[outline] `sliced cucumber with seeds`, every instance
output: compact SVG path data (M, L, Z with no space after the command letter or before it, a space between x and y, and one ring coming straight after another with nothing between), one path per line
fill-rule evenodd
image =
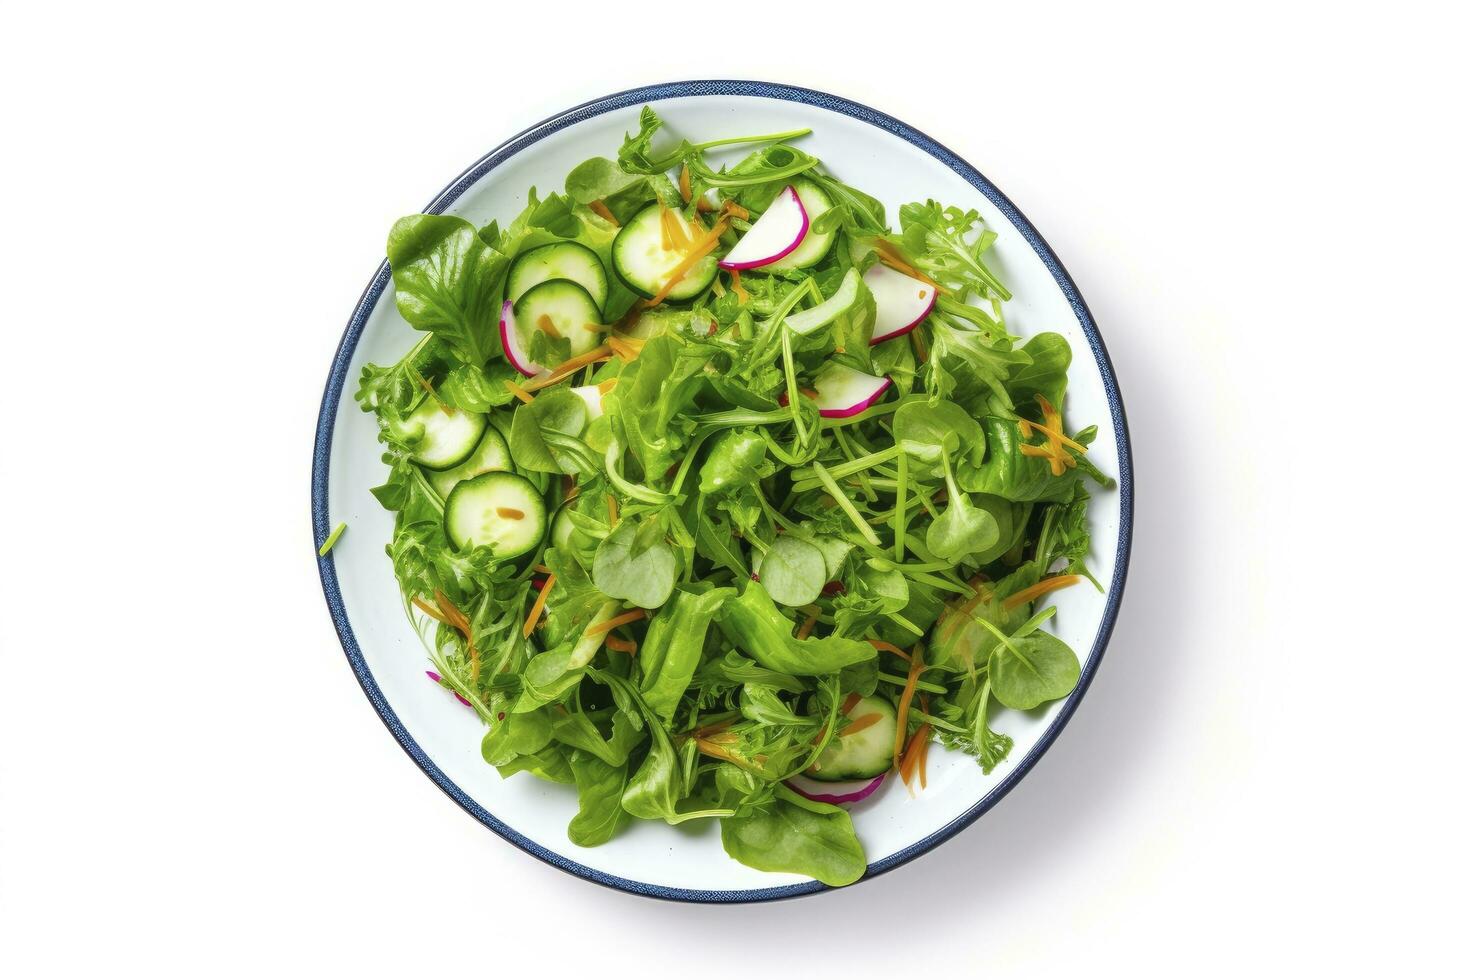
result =
M529 250L517 257L510 270L507 282L507 297L514 302L533 287L547 281L561 279L572 281L583 287L601 311L606 302L608 293L608 282L606 273L598 255L588 247L577 242L567 241L553 243Z
M410 459L431 470L442 470L460 464L474 452L487 426L487 418L484 414L455 409L446 410L434 396L424 398L408 416L400 420L388 420L387 427L396 439L414 446Z
M426 472L428 480L440 497L446 499L456 483L490 472L511 470L512 466L506 440L493 425L487 425L481 440L469 457L457 465L445 470L430 470Z
M451 491L445 504L444 525L447 537L458 548L488 547L497 558L511 558L532 550L540 543L546 531L547 519L543 498L530 481L516 474L504 472L491 472L457 483Z
M614 271L629 288L646 298L651 298L659 293L675 268L684 261L688 251L669 239L663 226L664 207L655 201L637 213L621 230L613 242L612 253ZM711 254L697 261L668 292L667 299L675 301L691 299L710 287L718 271L717 257ZM687 222L678 212L671 212L684 231L685 237L691 241L705 234L705 229Z
M566 279L554 279L537 284L526 291L514 303L515 326L524 350L530 350L530 337L538 330L569 340L571 357L585 353L598 345L604 337L599 306L581 285Z
M779 260L755 271L776 271L808 268L822 261L830 251L837 234L836 229L820 234L810 228L805 236L795 249ZM792 183L811 224L833 207L832 199L817 185L808 179L796 178Z
M839 734L830 741L814 765L802 774L810 778L825 781L841 781L876 777L887 771L892 765L897 722L895 709L889 701L874 697L862 697L844 718L839 718L839 726L854 724L875 713L880 719L847 736Z

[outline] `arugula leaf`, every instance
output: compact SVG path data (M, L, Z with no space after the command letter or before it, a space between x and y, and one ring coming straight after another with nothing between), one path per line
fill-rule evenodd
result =
M899 210L903 244L919 269L961 296L972 292L982 296L993 295L1002 300L1011 300L1011 293L986 265L983 256L995 238L994 232L981 230L971 242L966 240L983 224L977 211L942 206L931 199L921 204L917 202L903 205Z
M392 270L396 304L401 315L413 328L430 332L450 346L462 361L479 367L500 351L497 329L499 297L509 262L482 241L473 225L461 218L444 215L412 215L395 222L387 241L387 253Z
M1030 356L1024 351L1011 349L1009 338L993 338L981 331L957 328L941 317L931 317L931 356L925 367L933 395L956 401L975 417L985 415L992 398L1006 411L1015 408L1005 384L1012 373L1030 363Z
M699 594L676 590L651 622L638 657L638 664L642 673L642 695L650 710L664 722L670 722L701 660L708 628L724 601L735 593L732 588L718 588Z
M794 634L795 624L779 611L760 582L747 583L741 595L724 603L718 620L721 630L730 643L742 650L762 666L774 671L799 676L831 673L844 667L876 658L877 651L869 644L840 637L795 639Z

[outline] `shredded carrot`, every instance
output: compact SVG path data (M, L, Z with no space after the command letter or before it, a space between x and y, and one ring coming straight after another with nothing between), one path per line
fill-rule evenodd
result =
M862 716L854 720L838 732L841 737L846 737L863 730L881 721L882 717L879 713L874 712Z
M740 719L737 717L732 717L721 721L698 727L687 733L682 737L704 738L711 734L723 731Z
M906 683L900 698L897 714L897 725L893 750L894 765L898 765L903 747L903 737L906 731L909 711L916 689L917 681L924 668L922 653L922 646L915 646Z
M924 342L920 334L920 330L915 329L908 334L911 339L912 345L919 363L925 363L928 357L928 353Z
M619 378L613 377L600 382L596 386L600 394L605 395L614 389L618 385Z
M931 741L926 730L926 736L920 744L918 769L921 789L927 789L927 757ZM929 712L929 699L927 694L921 694L921 704L926 716ZM929 723L925 722L924 729L930 728Z
M607 505L609 517L609 526L616 527L618 520L618 507L616 498L610 491L606 496Z
M1013 609L1050 592L1073 585L1081 581L1081 576L1075 574L1055 576L1037 583L1010 596L1003 603L1004 609Z
M1033 433L1032 424L1026 419L1018 417L1017 422L1018 429L1022 437L1027 439L1031 438Z
M686 204L691 200L692 193L690 173L687 163L682 167L679 179L679 189L683 199Z
M795 636L799 641L809 637L819 618L817 611L808 614Z
M508 520L520 520L525 518L525 512L515 508L507 507L497 507L496 510L497 515Z
M1018 423L1024 436L1028 438L1032 435L1031 429L1036 429L1066 446L1083 453L1088 452L1088 447L1074 441L1059 430L1055 430L1048 426L1022 419L1018 419Z
M737 296L739 303L743 306L749 299L749 292L742 286L739 270L730 270L731 278L731 288Z
M538 390L561 381L577 370L589 364L609 359L612 351L606 343L584 353L571 358L550 371L527 382L524 387L527 392Z
M891 653L906 661L911 659L909 654L895 645L879 639L870 638L866 641L880 651Z
M661 207L659 219L661 240L660 242L661 248L665 251L671 251L673 248L673 241L668 220L669 210Z
M463 634L467 645L471 660L471 680L478 680L481 668L480 654L474 643L470 621L442 591L435 590L435 603L443 613L448 624Z
M546 604L547 598L556 580L555 574L550 574L543 584L533 604L522 629L523 637L529 637L536 625Z
M692 267L712 251L718 244L720 235L726 230L727 224L725 220L721 219L699 239L695 241L686 255L670 272L664 284L649 302L648 306L655 306L664 301Z
M416 595L411 599L412 604L431 617L436 620L447 625L450 623L439 610Z
M533 566L532 571L541 574L550 574L551 570L549 567L543 564L537 564Z
M611 650L631 655L636 653L639 645L634 641L621 638L612 634L608 634L605 640L605 645Z
M647 612L642 609L634 609L597 624L589 626L585 631L585 636L595 636L607 633L619 626L645 618Z
M589 209L604 219L616 226L621 226L616 218L604 202L600 200L595 200L588 205Z
M937 282L914 267L904 254L895 246L883 239L878 239L875 244L881 260L889 267L928 284L941 294L944 290Z
M1024 444L1018 447L1022 455L1041 458L1054 459L1053 454L1048 447L1028 444Z
M519 385L514 382L509 380L505 380L504 384L509 391L517 398L528 405L534 400L532 395Z
M688 249L691 243L690 232L687 224L679 213L673 210L665 210L663 214L675 249L683 251Z
M840 707L839 714L845 717L861 700L861 695L856 692L851 692L846 697Z
M906 786L913 793L912 780L916 769L922 765L926 752L931 726L926 722L919 727L909 741L898 766L901 778ZM921 786L926 785L926 776L921 776Z
M550 336L554 338L560 339L562 335L549 315L543 313L537 318L537 327Z
M723 202L722 209L725 214L744 220L748 220L750 216L750 212L732 199Z
M707 213L714 210L714 206L707 200L703 197L700 197L696 205L697 212L702 213Z
M703 754L739 765L749 765L746 760L730 753L706 739L696 739L695 743L699 750Z
M630 362L638 357L641 352L641 345L636 345L623 338L615 336L609 336L606 346L620 359L626 362Z
M563 480L563 500L566 501L574 499L580 494L580 487L577 481L577 477L572 474L565 474Z
M438 406L445 415L452 416L455 414L455 409L447 404L440 398L430 382L415 370L416 381L437 402Z
M588 323L583 323L582 328L586 331L592 333L599 333L603 331L604 327L600 324Z

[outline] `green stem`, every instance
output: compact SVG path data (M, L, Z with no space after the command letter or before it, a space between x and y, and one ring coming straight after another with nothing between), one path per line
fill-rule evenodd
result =
M832 496L860 533L870 544L876 547L880 545L880 541L872 528L857 510L848 497L831 477L827 470L818 462L813 462L812 466L823 485Z
M892 525L895 537L894 552L896 561L902 563L904 556L904 545L906 532L908 487L907 454L900 452L897 462L898 469L897 494Z

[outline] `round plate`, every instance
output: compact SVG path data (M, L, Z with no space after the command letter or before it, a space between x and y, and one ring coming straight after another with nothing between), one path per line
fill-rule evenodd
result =
M517 214L531 185L557 190L571 168L592 155L614 156L625 132L637 131L640 106L654 105L671 133L700 139L810 127L814 132L799 145L824 160L838 177L874 194L887 206L891 224L901 203L929 198L978 211L999 236L990 256L1017 298L1006 306L1008 327L1024 338L1047 329L1065 334L1075 352L1065 410L1071 426L1100 426L1089 457L1119 480L1116 490L1095 492L1090 507L1094 548L1088 564L1107 591L1076 587L1053 595L1059 614L1050 626L1085 659L1075 693L1039 712L1001 711L992 724L1016 739L1010 759L987 777L972 758L942 750L931 755L930 785L913 799L895 779L852 813L869 861L868 879L912 859L956 834L997 802L1040 758L1073 713L1099 665L1123 592L1131 533L1132 475L1123 403L1101 338L1079 292L1046 242L1008 199L977 170L925 135L876 110L828 94L776 84L744 81L693 81L652 86L611 95L566 111L519 134L478 161L430 203L425 212L458 214L478 225ZM597 883L659 898L709 902L759 901L821 891L827 886L798 876L755 871L725 856L714 820L676 827L639 820L606 846L583 849L567 840L566 825L576 811L575 790L521 775L504 780L480 759L481 723L426 677L426 652L407 620L384 544L391 538L392 518L368 492L385 478L374 420L351 397L364 363L395 363L419 336L397 315L387 263L379 268L352 314L327 381L316 437L312 489L314 537L319 544L340 520L352 529L319 565L326 599L350 665L381 718L405 750L436 784L483 824L537 858Z

